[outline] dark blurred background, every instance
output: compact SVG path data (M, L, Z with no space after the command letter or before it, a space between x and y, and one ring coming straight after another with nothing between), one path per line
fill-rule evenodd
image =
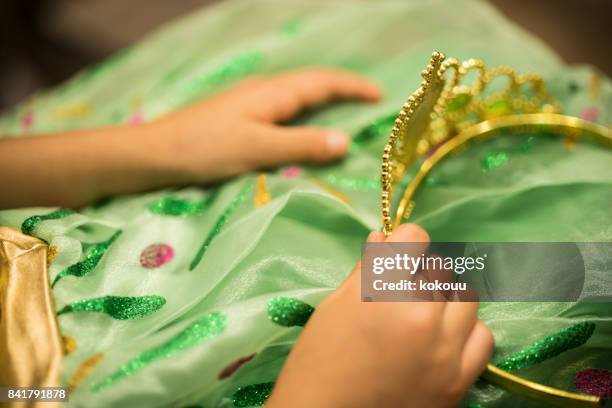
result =
M20 101L38 88L57 84L87 66L138 40L145 34L166 21L196 9L222 0L0 0L0 110ZM612 0L488 0L511 19L539 37L556 51L566 61L572 63L588 63L596 66L608 75L612 77L612 60L608 45L612 35Z

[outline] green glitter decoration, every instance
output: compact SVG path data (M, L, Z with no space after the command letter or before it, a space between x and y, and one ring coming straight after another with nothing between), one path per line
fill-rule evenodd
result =
M93 245L83 260L70 266L59 273L54 280L51 286L53 288L57 283L61 279L68 275L78 277L82 277L91 273L95 268L108 249L122 232L122 230L118 230L107 240Z
M221 231L229 219L232 214L245 199L254 186L250 183L243 188L221 215L215 224L213 228L209 233L201 247L199 249L191 263L189 269L190 271L196 268L213 240Z
M481 164L483 171L490 171L499 168L503 166L507 163L509 159L509 155L504 152L493 152L484 157Z
M186 85L186 94L193 96L199 96L205 90L211 87L237 79L253 72L260 65L263 60L263 54L258 51L247 51L240 54L230 61L213 72L195 78Z
M211 204L216 194L212 192L209 196L202 200L192 201L176 197L171 195L163 197L160 199L152 203L148 207L149 211L157 215L172 216L188 216L200 214Z
M328 183L336 187L343 188L353 189L354 190L367 192L375 190L380 190L381 188L380 178L378 176L374 178L358 178L344 177L332 175L328 175L326 179Z
M504 151L495 151L488 154L484 157L481 163L482 170L486 172L499 168L507 164L511 157L520 154L527 154L532 151L538 142L537 138L534 136L529 136L522 142L518 146L507 149Z
M72 209L63 208L52 212L45 215L38 215L27 218L22 224L21 229L22 233L28 235L32 235L33 230L43 221L48 220L52 220L61 219L73 214L75 213Z
M254 384L238 388L231 398L235 407L240 408L256 406L262 406L270 396L275 382L268 382L264 383Z
M524 153L525 154L530 152L536 145L538 141L536 137L534 136L529 136L519 147L519 149L520 153Z
M587 342L594 332L595 326L594 322L582 322L561 329L558 333L547 336L515 354L508 357L497 364L499 368L510 371L516 370L536 364L560 354L566 351L580 346Z
M98 391L114 383L119 380L131 375L157 360L170 357L186 349L197 346L217 336L222 333L226 326L226 319L225 315L219 312L213 312L199 319L167 341L157 346L142 353L135 358L122 365L119 369L98 383L93 385L92 390Z
M292 327L293 326L304 326L315 309L310 305L298 299L287 297L275 297L269 300L267 307L269 319L273 322L282 326Z
M353 138L353 144L358 145L362 145L372 140L384 135L388 135L390 133L395 121L397 117L397 113L393 112L395 113L385 115L378 118L373 121L367 126L358 132Z
M131 320L143 318L155 312L165 305L166 301L163 297L154 295L148 296L129 297L113 296L107 296L83 300L67 305L56 314L60 315L73 312L90 312L105 313L114 318L120 320Z

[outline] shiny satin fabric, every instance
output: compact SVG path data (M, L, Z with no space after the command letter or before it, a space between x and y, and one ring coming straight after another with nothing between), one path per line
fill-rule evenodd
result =
M274 296L294 297L315 306L341 282L359 258L362 243L370 230L380 229L380 161L387 134L386 130L366 140L356 139L345 161L323 167L291 166L273 170L264 178L248 174L219 186L210 202L211 189L197 186L115 198L62 218L43 221L31 232L58 250L48 272L51 280L86 257L95 245L122 231L87 276L65 276L52 288L57 310L81 300L105 296L162 296L167 302L156 312L136 320L118 320L104 313L64 313L58 317L62 334L74 339L74 351L64 357L61 369L62 384L78 382L67 407L231 407L238 387L274 381L301 328L276 325L268 316L268 304ZM541 72L565 113L577 116L589 114L592 120L609 125L612 113L612 87L609 81L587 67L567 67L539 41L515 27L483 1L261 1L239 0L199 11L158 31L140 43L57 88L38 95L0 118L0 133L35 134L39 132L152 119L226 87L251 74L267 74L308 65L325 65L353 69L380 84L386 97L378 105L346 104L330 106L300 118L296 123L338 128L356 137L376 119L395 113L420 82L419 74L434 49L459 58L481 57L489 66L508 64L520 71ZM560 138L525 135L495 139L458 153L436 168L417 196L412 220L424 226L435 241L612 241L610 194L612 190L611 152L591 144L566 145ZM573 391L576 372L591 367L612 369L612 314L610 304L579 303L494 303L481 305L480 316L492 329L496 338L495 362L573 323L589 320L597 323L593 336L583 346L517 372L533 380ZM201 344L143 365L138 371L117 375L127 363L162 346L210 313L224 313L226 325L221 333ZM478 382L463 401L488 407L540 407L499 389ZM612 283L595 254L583 254L588 261L584 296L596 295L599 285ZM55 208L30 208L0 211L0 223L18 229L28 217L51 213ZM187 201L196 210L180 214L160 213L156 204L168 197ZM149 247L162 244L173 249L173 258L158 263L146 261ZM219 228L219 221L246 187L247 193ZM226 368L255 354L236 371L225 378ZM193 262L213 230L217 231L198 262ZM103 388L96 386L111 378L120 378ZM484 166L492 157L496 167Z
M60 373L62 353L62 347L47 270L47 245L42 241L9 228L0 226L0 367L0 385L15 387L51 387L60 385ZM6 405L13 407L59 406L51 403L20 402Z

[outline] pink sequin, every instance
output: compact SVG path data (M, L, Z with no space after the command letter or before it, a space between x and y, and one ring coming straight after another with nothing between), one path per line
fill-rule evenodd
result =
M255 353L248 356L242 357L231 363L222 370L218 375L218 379L221 380L229 377L243 365L255 357Z
M173 259L174 255L174 249L170 246L166 244L160 243L162 244L154 244L150 245L143 250L140 257L140 262L143 267L150 269L156 268L161 266L167 263Z
M33 112L29 111L25 113L21 119L21 122L22 128L26 129L26 130L31 128L33 124L34 120L34 117Z
M594 122L598 119L598 109L595 107L585 108L580 114L580 117L584 120Z
M301 168L297 166L288 166L290 167L285 167L282 171L282 175L287 178L295 178L301 176L302 172Z
M144 118L143 115L139 112L134 112L130 118L128 122L129 124L134 125L139 125L143 123L144 122Z
M576 374L575 381L576 389L587 394L599 396L605 398L612 398L612 371L604 369L594 368L590 369L586 369L581 371Z

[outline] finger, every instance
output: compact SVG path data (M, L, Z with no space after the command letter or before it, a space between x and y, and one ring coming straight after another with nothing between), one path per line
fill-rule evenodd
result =
M368 236L366 242L369 243L377 243L384 242L385 238L384 234L382 232L378 231L372 231Z
M306 108L313 107L330 101L352 99L367 101L377 101L381 96L381 92L377 86L363 77L356 74L345 71L323 68L311 68L291 72L276 76L260 84L259 91L262 95L253 111L259 118L268 121L279 122L288 120Z
M448 269L444 267L444 259L437 255L430 255L427 262L428 268L426 272L427 279L431 282L437 280L441 282L454 282L454 273L452 269Z
M408 249L408 255L415 257L418 257L426 254L430 239L428 233L421 227L416 224L410 223L406 224L402 224L395 228L390 236L386 238L385 242L390 244L397 243L409 243L409 246L404 246L392 245L391 247L405 252L404 250Z
M405 242L422 243L429 244L430 240L429 235L423 228L416 224L412 223L408 223L406 224L402 224L395 228L390 236L386 238L385 242Z
M384 242L390 244L390 248L386 249L390 256L395 257L395 253L402 256L405 254L411 257L420 257L426 254L430 241L429 234L421 227L415 224L402 224L395 228L392 234ZM424 301L428 303L427 307L434 309L436 313L441 313L445 307L444 299L436 298L435 300L432 291L424 291L418 290L407 294L407 300L418 301ZM423 279L427 280L421 270L417 273L409 276L413 279ZM407 243L410 245L402 245Z
M348 276L342 286L346 285L348 281L360 282L361 276L361 259L357 264L353 270ZM373 231L367 236L366 243L370 244L384 242L385 240L385 234L379 231ZM366 251L368 250L366 246Z
M427 259L427 268L422 275L421 279L425 279L429 282L433 282L437 281L442 282L452 282L454 278L453 270L444 268L444 259L437 255L430 255ZM447 301L453 293L449 290L447 291L441 290L442 291L435 290L433 293L433 300L438 301Z
M489 361L494 349L494 338L488 327L482 321L477 321L465 345L461 358L461 371L459 381L462 388L466 389L473 384L476 380L484 371Z
M340 132L332 130L307 127L282 127L259 124L254 129L252 137L252 148L248 150L248 157L244 160L255 160L254 167L270 167L288 163L302 162L311 163L323 163L336 160L345 155L349 148L349 138Z
M479 304L476 302L450 302L447 306L443 318L443 332L446 338L456 345L458 351L462 349L470 336L478 320L477 313Z

